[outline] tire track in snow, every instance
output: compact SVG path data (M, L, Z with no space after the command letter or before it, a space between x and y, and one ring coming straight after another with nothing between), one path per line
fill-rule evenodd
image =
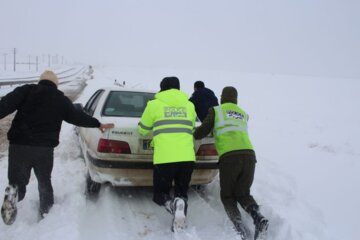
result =
M229 225L225 216L212 209L210 205L196 193L191 190L189 196L189 209L187 221L188 228L183 232L175 234L171 232L170 228L172 219L171 215L167 213L165 209L152 202L152 192L151 188L114 188L107 186L100 192L99 200L95 201L88 201L86 208L83 211L79 220L79 225L80 239L89 240L102 238L103 239L188 239L221 239L236 239L236 234Z

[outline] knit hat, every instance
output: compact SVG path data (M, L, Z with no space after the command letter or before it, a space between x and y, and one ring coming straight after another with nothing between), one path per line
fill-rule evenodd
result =
M200 81L196 81L194 84L194 88L199 89L206 87L205 86L204 82Z
M166 77L161 81L160 86L161 91L165 91L171 89L180 89L180 85L179 80L177 77Z
M50 71L51 70L47 70L43 72L40 77L40 81L43 80L47 80L53 82L57 87L58 85L58 79L54 72Z
M234 87L228 86L229 87L224 87L222 91L221 98L221 104L226 103L233 103L237 104L237 95L238 97L237 91Z

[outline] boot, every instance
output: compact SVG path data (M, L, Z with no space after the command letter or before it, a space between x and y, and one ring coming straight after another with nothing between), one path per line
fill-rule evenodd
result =
M42 220L49 212L51 210L49 209L53 206L52 205L42 206L41 205L40 203L39 214Z
M237 204L235 201L231 200L225 201L223 199L224 208L231 222L233 223L234 229L241 238L243 240L244 240L248 239L249 233L248 229L247 229L242 220L241 214L237 206Z
M186 221L187 204L184 199L180 198L181 197L176 197L173 202L172 205L173 213L174 217L173 220L172 229L171 227L172 232L177 232L182 230L186 228L185 219Z
M7 188L6 186L4 200L1 210L1 215L3 220L6 225L10 225L13 224L16 218L17 214L17 209L16 205L18 200L18 189L16 185L14 185L10 184Z
M251 206L247 208L247 212L250 214L253 219L253 220L255 227L255 232L254 239L256 240L260 240L265 239L267 230L269 224L267 219L260 213L258 205L251 205Z
M242 221L240 216L236 218L232 220L232 221L234 225L234 227L237 233L241 238L243 240L244 240L248 239L248 235L247 230L245 227L243 222Z
M173 201L174 200L167 200L164 205L166 210L172 215L174 214Z
M39 213L42 219L45 215L49 213L50 210L54 203L54 198L52 186L50 184L50 188L48 185L48 187L40 186L39 189L39 202L40 200L39 209Z

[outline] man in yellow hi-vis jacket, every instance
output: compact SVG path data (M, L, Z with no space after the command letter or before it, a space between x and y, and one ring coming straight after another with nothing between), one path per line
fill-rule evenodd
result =
M178 78L174 77L165 77L160 84L161 91L155 95L155 99L148 103L141 118L138 128L140 134L146 135L152 131L153 135L154 154L153 161L154 165L153 176L153 182L154 188L153 201L159 205L165 207L174 217L172 230L176 231L185 227L185 220L187 209L187 193L193 170L195 158L194 145L194 140L192 134L195 123L196 115L194 105L189 101L186 93L180 91L180 84ZM170 195L170 191L174 181L174 199Z

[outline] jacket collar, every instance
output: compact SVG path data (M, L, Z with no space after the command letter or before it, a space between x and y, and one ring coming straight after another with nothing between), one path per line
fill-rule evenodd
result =
M40 85L52 87L57 88L56 84L49 80L42 79L44 80L40 80L38 84Z

